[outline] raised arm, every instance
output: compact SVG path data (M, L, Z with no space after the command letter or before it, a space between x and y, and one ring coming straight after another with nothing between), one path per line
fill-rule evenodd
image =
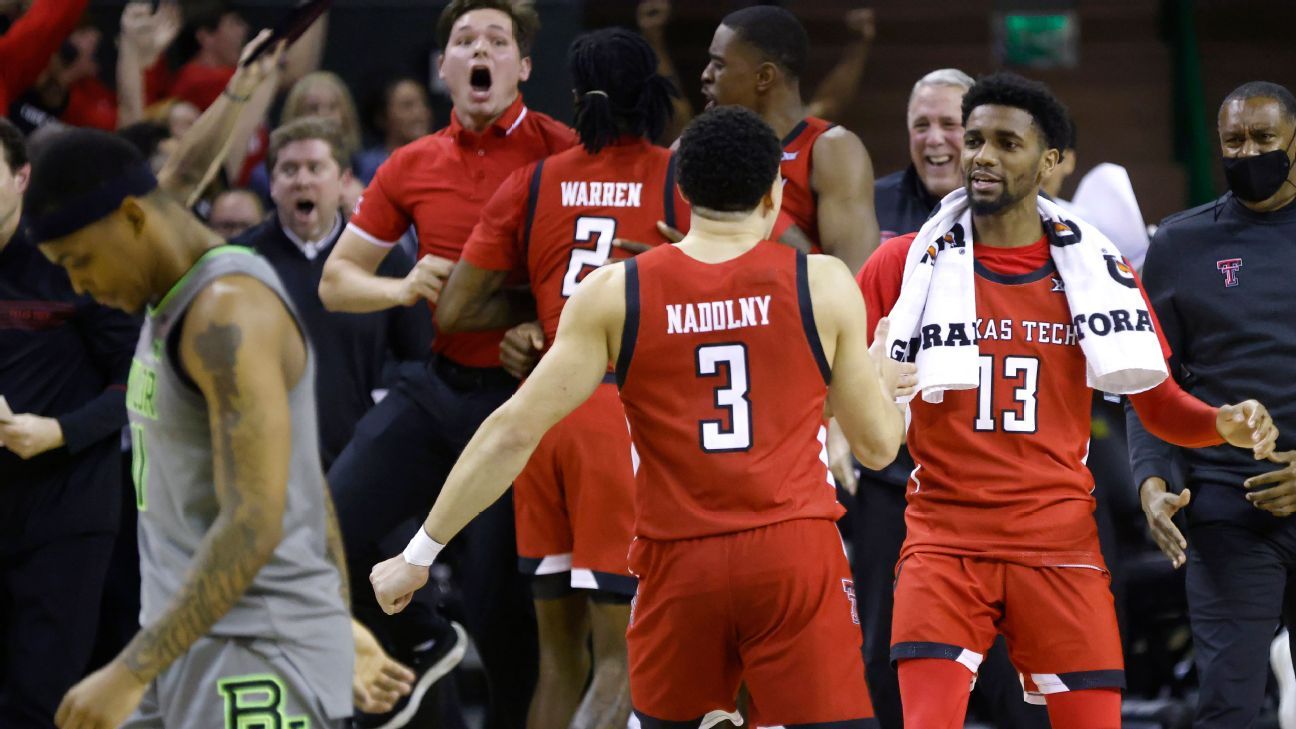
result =
M874 206L874 177L871 161L865 147L856 135L840 126L821 135L814 145L811 186L817 195L817 218L820 241L823 251L844 261L852 273L858 272L868 257L879 245L879 231Z
M181 27L180 5L169 2L161 3L152 11L150 3L136 0L126 5L121 16L117 66L118 129L141 121L145 106L145 77L148 69L154 65L160 56L173 42Z
M815 322L833 374L827 395L832 412L858 460L869 469L879 470L890 464L896 457L904 436L904 417L895 402L895 392L900 375L898 365L885 356L881 348L887 337L880 337L875 352L870 352L867 333L868 316L863 298L855 281L840 260L826 256L810 256L808 270Z
M280 47L250 66L240 65L223 92L183 136L175 153L171 155L158 176L159 184L188 206L193 204L216 174L237 138L235 131L242 120L251 117L256 124L264 117L269 101L269 95L262 96L260 103L249 103L262 91L272 86L278 59L282 52ZM242 50L244 57L269 36L269 31L263 31Z
M459 457L422 528L422 535L443 545L461 531L472 518L496 501L521 471L546 431L587 399L596 390L618 348L624 316L624 265L610 265L593 272L565 306L554 345L515 395L485 420ZM371 577L379 603L388 614L401 610L427 578L427 564L413 565L402 554L375 566Z
M214 486L219 512L193 558L183 584L157 621L143 627L115 660L70 690L59 710L59 726L119 726L133 710L148 683L185 652L231 609L267 562L282 539L292 432L287 393L305 371L306 349L300 333L280 299L261 283L241 275L217 280L196 297L186 317L179 347L181 364L197 386L209 410Z
M88 4L88 0L36 0L21 18L6 32L0 36L0 96L7 104L30 88L48 64L54 53L73 30Z
M872 8L857 8L846 12L845 24L855 35L846 46L839 61L819 85L813 98L807 106L807 115L832 120L839 120L848 105L857 95L873 41L876 34L875 13Z

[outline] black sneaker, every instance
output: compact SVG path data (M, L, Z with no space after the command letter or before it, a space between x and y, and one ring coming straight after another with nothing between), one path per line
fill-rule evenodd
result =
M465 629L456 621L448 621L452 631L441 639L431 640L414 648L412 657L407 663L417 676L409 696L402 698L390 712L381 715L357 713L353 722L358 729L399 729L406 726L417 714L425 696L432 686L457 666L463 660L467 646L467 635Z

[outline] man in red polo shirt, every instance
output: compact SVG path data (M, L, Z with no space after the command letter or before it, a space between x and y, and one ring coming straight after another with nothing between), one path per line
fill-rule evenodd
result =
M529 44L539 24L533 9L514 0L452 0L440 17L437 34L445 52L438 72L450 90L454 105L449 127L397 150L378 170L325 267L319 294L326 306L336 311L370 312L427 299L434 306L445 276L467 241L483 206L513 170L577 144L575 134L562 124L525 106L517 86L530 76ZM500 367L501 331L437 334L428 368L406 377L357 427L355 437L330 470L329 479L337 503L350 563L356 567L355 593L367 593L354 609L397 650L436 638L441 645L455 642L426 611L414 621L401 623L382 617L365 581L370 566L381 559L380 541L398 525L429 508L457 455L483 419L515 391L519 382ZM534 675L536 637L531 603L525 580L517 573L512 504L504 499L479 519L465 546L460 574L467 604L468 626L485 664L494 694L490 707L500 719L487 726L520 726L524 723ZM375 269L411 224L417 231L422 259L404 280L378 276ZM417 665L421 657L403 655ZM453 664L454 648L444 662Z

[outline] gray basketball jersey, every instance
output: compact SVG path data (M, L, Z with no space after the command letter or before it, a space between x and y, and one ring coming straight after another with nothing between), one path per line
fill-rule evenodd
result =
M156 620L180 588L195 555L219 512L213 473L213 452L207 401L183 372L178 356L178 330L194 297L219 277L234 275L252 276L276 293L304 332L290 298L269 263L246 247L221 246L206 253L147 315L129 376L127 399L134 452L133 471L139 515L139 547L141 562L141 620L145 625ZM306 340L307 352L304 374L288 394L292 426L291 456L285 506L283 539L240 600L210 630L211 637L265 639L278 643L320 698L330 716L345 716L351 712L351 681L354 653L349 616L340 594L340 573L327 556L325 482L318 452L315 395L315 354Z

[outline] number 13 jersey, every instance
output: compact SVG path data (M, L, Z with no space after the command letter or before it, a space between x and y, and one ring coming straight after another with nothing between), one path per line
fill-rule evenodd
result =
M1006 250L975 244L976 333L980 358L979 388L945 393L943 403L912 402L907 443L917 465L909 480L906 513L907 537L900 559L921 551L996 559L1032 566L1081 565L1103 567L1094 519L1093 478L1086 465L1090 439L1092 392L1086 382L1086 360L1078 341L1062 280L1053 266L1046 237L1029 246ZM887 311L899 295L901 271L913 234L886 241L859 275L872 318ZM927 334L942 339L960 334L942 331Z
M828 470L823 413L830 371L818 336L809 293L806 256L786 246L764 240L743 254L719 264L696 261L675 246L662 246L626 262L626 321L617 366L618 383L640 461L636 484L636 536L658 540L690 539L752 529L794 519L813 518L836 520L843 514Z

